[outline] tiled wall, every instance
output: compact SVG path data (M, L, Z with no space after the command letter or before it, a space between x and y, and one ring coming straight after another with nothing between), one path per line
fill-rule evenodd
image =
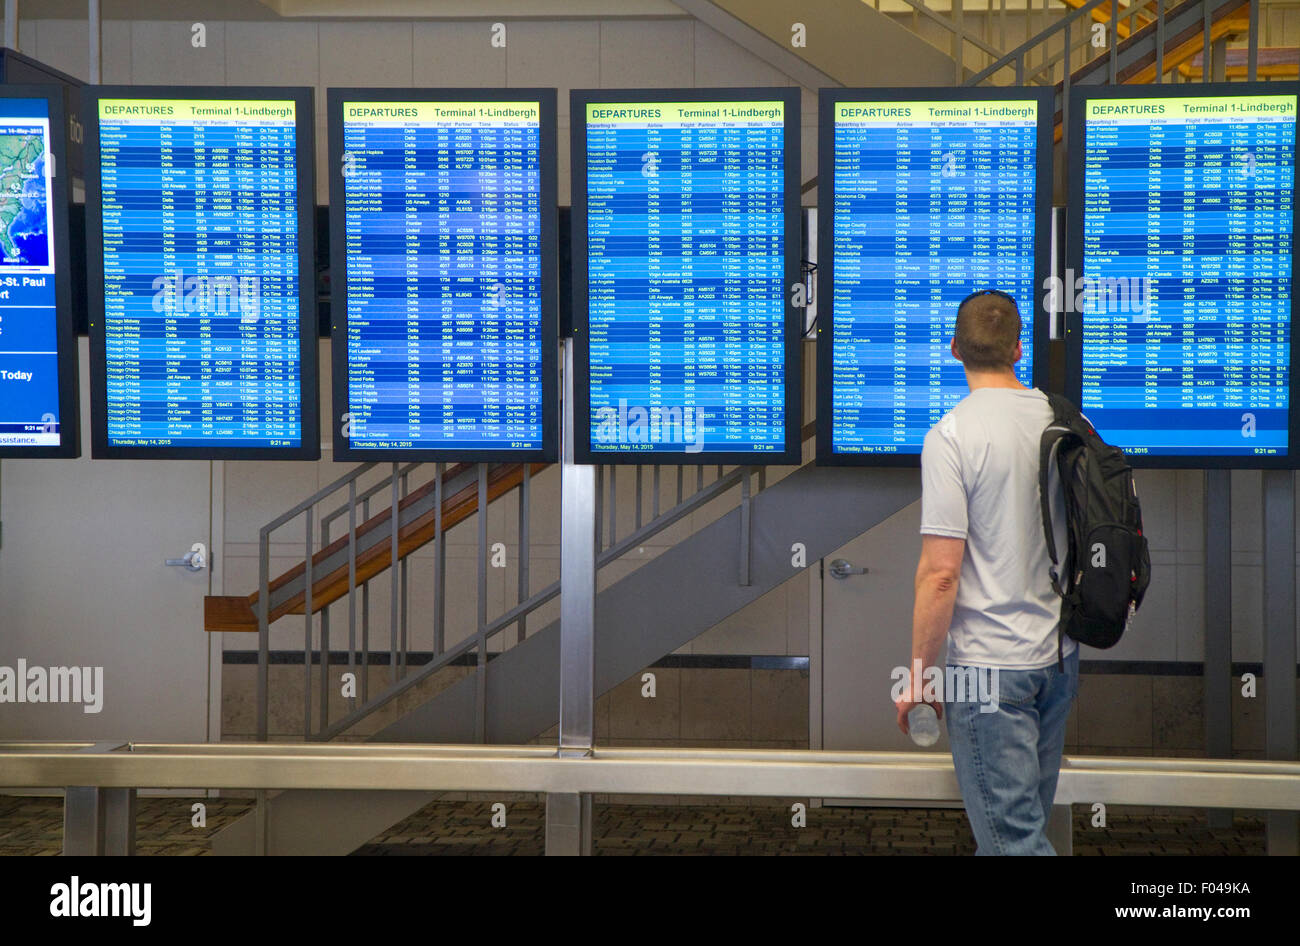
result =
M653 746L695 748L809 748L809 679L807 669L755 669L659 666L640 671L598 699L595 708L596 743L607 746ZM1197 676L1085 673L1080 678L1079 696L1066 726L1067 754L1186 756L1204 755L1203 682ZM301 740L304 683L302 666L271 667L270 737L274 740ZM224 671L223 733L226 740L247 740L255 736L255 665L226 665ZM1264 684L1261 678L1255 698L1245 698L1235 686L1232 705L1233 755L1239 758L1264 759ZM469 667L451 666L349 735L362 739L422 700L474 671ZM345 708L336 685L331 692L331 719L340 718ZM371 668L372 692L388 683L387 668ZM643 697L642 674L655 674L656 697ZM542 744L554 744L558 733L554 726L532 741ZM313 668L313 715L318 714L318 668Z
M1113 755L1204 756L1205 728L1203 708L1203 680L1198 676L1169 676L1083 673L1075 708L1067 725L1066 753ZM1256 697L1244 698L1238 685L1233 687L1232 710L1232 748L1234 758L1264 759L1264 684L1261 678Z

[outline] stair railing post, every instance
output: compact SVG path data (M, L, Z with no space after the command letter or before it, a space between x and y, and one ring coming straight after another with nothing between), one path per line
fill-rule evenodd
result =
M634 529L640 530L643 522L643 467L639 463L636 467L635 480L635 506Z
M953 37L952 41L955 70L955 85L962 85L964 77L963 61L965 32L964 25L964 0L953 0L952 4L953 24Z
M1109 83L1113 85L1117 83L1117 58L1119 41L1117 31L1119 13L1118 0L1111 0L1111 10L1109 26L1110 54L1108 69L1108 75Z
M1163 83L1164 67L1165 26L1164 13L1164 0L1156 0L1156 70L1155 81L1157 85Z
M477 605L477 626L476 633L478 640L476 651L476 721L475 725L476 743L486 742L486 680L487 646L486 630L487 618L487 572L488 538L487 532L488 504L488 463L478 463L477 518L478 522Z
M371 613L370 598L371 579L367 578L362 584L361 603L362 607L361 638L361 682L360 691L363 704L368 702L369 665L371 661L370 648L370 617ZM368 495L362 502L362 519L367 523L370 519L370 504ZM352 546L355 557L356 542L354 535Z
M744 588L751 584L750 572L751 568L751 480L752 468L747 466L742 469L741 486L740 519L739 527L740 537L739 560L739 584Z
M409 651L408 626L409 593L408 580L408 559L403 557L400 564L400 635L399 666L400 676L405 676ZM404 501L408 493L408 476L404 471L401 477L401 496Z
M435 598L434 621L434 656L441 656L445 649L445 563L446 559L445 536L443 525L443 507L444 493L443 489L444 463L440 462L435 465L435 512L434 561Z
M304 512L305 524L304 584L304 740L309 740L311 735L312 632L313 616L313 563L312 558L314 505ZM321 664L327 663L326 655L321 653Z
M1208 3L1202 3L1203 15L1203 58L1202 81L1207 82L1211 81L1212 61L1211 28L1211 11Z
M353 684L353 710L356 709L356 584L357 577L356 568L356 482L354 478L349 484L348 514L349 518L348 549L348 617L349 621L348 638L348 666Z
M320 709L321 731L325 730L329 724L329 692L330 688L329 673L330 634L329 620L330 616L329 606L327 605L321 609L321 618L320 647L322 655L320 669ZM329 547L329 522L322 522L321 533L321 543L323 549Z
M1248 50L1247 77L1248 81L1257 81L1257 68L1259 37L1259 0L1250 0L1249 7Z
M265 526L259 533L259 584L258 607L258 666L257 689L258 722L257 733L258 741L267 741L269 725L268 718L269 694L269 533Z
M530 486L531 462L523 462L519 496L518 552L518 575L517 604L523 604L530 596L530 578L529 574L530 552ZM526 637L527 613L525 612L518 618L516 643L522 643Z

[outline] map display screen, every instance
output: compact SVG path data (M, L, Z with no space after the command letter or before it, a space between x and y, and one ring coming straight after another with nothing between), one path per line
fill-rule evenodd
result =
M0 96L0 456L68 455L68 449L75 451L75 382L63 365L76 356L60 311L61 280L67 280L66 259L61 268L57 246L65 246L66 210L62 196L56 196L51 104L47 99Z

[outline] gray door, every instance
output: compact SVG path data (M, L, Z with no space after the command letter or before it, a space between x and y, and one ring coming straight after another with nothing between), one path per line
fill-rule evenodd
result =
M181 557L198 541L211 552L212 464L205 461L93 461L89 458L87 353L81 341L83 457L76 460L6 460L0 463L0 666L15 668L20 657L31 667L103 667L102 711L88 714L80 704L0 703L0 738L204 741L208 733L209 641L203 627L203 604L211 572L164 566L164 559Z
M906 667L910 658L914 578L921 546L919 531L920 503L916 502L822 560L822 745L827 750L922 751L898 730L891 695L893 668ZM855 569L868 568L868 573L833 578L831 563L841 559ZM923 751L935 752L949 750L943 722L939 742Z

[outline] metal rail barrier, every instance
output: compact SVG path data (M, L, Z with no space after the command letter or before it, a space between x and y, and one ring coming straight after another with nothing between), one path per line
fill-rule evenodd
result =
M261 808L267 790L298 789L341 790L529 792L551 795L631 794L756 796L894 801L912 806L961 800L950 756L946 753L791 750L598 748L584 757L562 756L551 746L312 744L142 744L102 743L74 748L65 743L47 747L29 742L0 745L0 781L7 789L65 787L65 853L132 853L134 844L135 789L258 789ZM1068 806L1075 803L1286 811L1300 811L1300 763L1210 759L1076 756L1063 759L1054 812L1054 842L1062 853L1070 850Z

